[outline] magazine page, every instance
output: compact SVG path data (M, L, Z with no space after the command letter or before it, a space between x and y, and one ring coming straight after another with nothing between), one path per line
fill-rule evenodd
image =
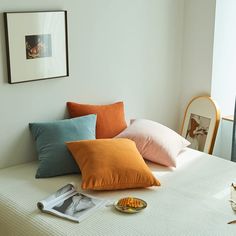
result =
M75 185L73 183L69 183L61 188L51 195L45 199L37 203L37 205L40 210L44 210L46 208L50 208L55 205L55 203L61 200L67 198L65 197L71 194L71 193L75 193L76 191Z
M50 213L69 220L76 222L80 222L86 218L90 215L96 210L106 205L110 201L101 199L82 193L76 191L74 186L69 186L67 185L60 189L54 194L43 200L38 203L38 207L44 212Z
M96 210L106 205L108 201L89 196L82 193L76 193L72 194L69 196L63 201L59 202L52 208L51 212L60 216L76 222L80 222L84 219L88 217L90 215Z

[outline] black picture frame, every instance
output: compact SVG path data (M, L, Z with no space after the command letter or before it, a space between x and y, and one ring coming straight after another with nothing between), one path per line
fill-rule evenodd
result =
M63 10L56 10L52 11L35 11L13 12L3 12L4 17L6 44L7 63L8 71L8 82L11 84L34 81L57 78L70 76L69 75L68 42L67 11Z

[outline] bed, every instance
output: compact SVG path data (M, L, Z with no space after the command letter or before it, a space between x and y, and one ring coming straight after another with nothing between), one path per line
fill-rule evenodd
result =
M154 188L114 191L110 191L88 192L95 196L108 199L116 199L126 196L134 196L142 198L147 201L148 207L142 212L135 214L124 214L117 211L111 207L105 207L99 210L80 223L75 223L47 214L41 212L36 208L36 203L52 193L62 186L70 182L80 183L80 175L72 175L43 179L36 179L34 178L38 162L32 162L0 170L0 235L6 236L9 235L39 236L54 235L97 235L166 235L228 235L236 235L236 224L229 225L227 222L236 219L236 215L231 208L229 201L230 195L230 186L232 182L236 181L236 164L232 162L187 148L182 151L178 157L176 169L169 168L157 165L149 162L148 164L154 174L162 183L161 187Z

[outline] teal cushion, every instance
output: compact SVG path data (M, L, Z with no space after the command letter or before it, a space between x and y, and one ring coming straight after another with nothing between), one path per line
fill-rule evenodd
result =
M29 124L30 129L34 138L35 139L39 162L39 166L36 174L36 178L43 178L56 176L74 173L79 173L80 171L76 163L67 148L65 142L71 141L82 140L88 140L95 139L96 121L96 115L92 114L93 115L89 115L76 118L48 122L32 123Z

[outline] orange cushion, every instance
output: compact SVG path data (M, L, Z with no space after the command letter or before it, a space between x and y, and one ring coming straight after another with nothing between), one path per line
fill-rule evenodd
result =
M67 146L75 160L79 166L82 174L82 183L81 188L87 190L113 190L120 189L137 188L153 186L159 186L160 182L154 177L138 151L134 142L128 139L107 139L87 140L71 142L67 143Z
M71 118L87 115L92 114L97 114L96 134L96 138L113 138L126 128L127 126L125 119L124 110L124 106L123 102L118 102L113 104L107 105L96 105L80 104L72 102L67 102L67 107Z

